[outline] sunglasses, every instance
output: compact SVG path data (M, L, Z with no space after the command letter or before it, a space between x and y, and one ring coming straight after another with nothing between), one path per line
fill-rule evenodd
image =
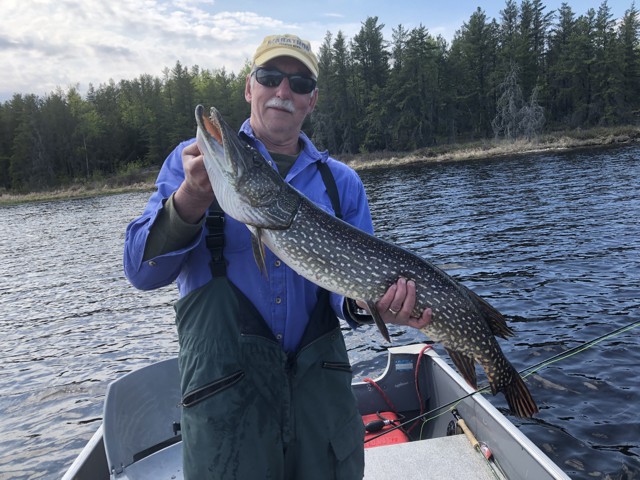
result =
M317 82L316 80L308 76L300 74L287 74L275 69L261 68L257 68L254 72L257 82L263 86L273 88L279 86L285 77L288 79L290 89L295 93L300 94L309 94L315 89Z

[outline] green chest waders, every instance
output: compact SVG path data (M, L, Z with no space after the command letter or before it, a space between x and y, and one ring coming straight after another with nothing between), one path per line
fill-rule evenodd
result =
M175 307L180 346L179 358L183 399L182 430L185 480L223 479L285 479L289 480L362 479L364 470L363 426L351 388L351 367L338 321L329 305L329 293L322 289L299 348L294 354L286 354L257 310L238 288L226 279L222 247L223 212L212 211L207 219L208 235L207 244L212 254L211 266L213 275L212 281L178 301Z

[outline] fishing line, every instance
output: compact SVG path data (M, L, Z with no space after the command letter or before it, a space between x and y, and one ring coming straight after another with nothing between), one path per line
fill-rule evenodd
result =
M603 341L618 335L634 328L640 325L640 320L632 323L605 334L585 343L579 345L568 350L555 355L530 367L526 367L518 372L526 377L527 377L543 368L552 364L570 357L582 352L594 346Z
M589 341L581 344L568 350L552 356L534 365L522 369L518 373L526 377L550 365L558 362L582 352L606 340L637 327L640 326L640 321L636 321L607 333ZM365 441L366 443L387 434L392 431L405 426L415 421L422 420L423 424L421 428L428 422L444 414L444 412L431 416L433 414L449 407L455 406L464 400L477 394L490 390L490 385L487 385L448 403L437 407L429 411L396 425Z

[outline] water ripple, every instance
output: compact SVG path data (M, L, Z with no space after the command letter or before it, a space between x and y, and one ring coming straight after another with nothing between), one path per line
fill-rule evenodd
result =
M513 339L501 343L511 362L520 370L640 318L640 221L640 148L628 148L539 155L363 172L378 235L416 252L440 266L503 311L517 334ZM110 381L133 369L177 354L173 307L176 296L175 286L144 293L131 288L122 274L121 259L125 225L142 211L148 194L127 194L111 197L0 207L0 263L0 327L6 352L0 359L0 479L59 478L99 424L105 388ZM640 403L638 331L630 331L532 375L528 381L542 412L533 420L512 420L573 478L639 478L640 472L640 425L634 410ZM385 345L376 329L343 330L357 378L376 375L386 366ZM428 340L417 330L390 328L395 345ZM506 405L499 395L489 399L506 413Z
M439 265L505 313L517 333L514 339L501 345L516 368L526 367L640 318L640 224L637 219L640 208L640 164L638 147L593 151L435 165L363 173L378 235L412 250ZM640 473L640 429L632 407L640 403L640 385L634 367L640 363L638 332L632 332L542 370L529 380L542 414L520 427L573 478L637 478ZM499 396L490 400L501 409L507 406ZM401 338L407 341L420 336L407 331ZM370 355L365 346L362 355Z

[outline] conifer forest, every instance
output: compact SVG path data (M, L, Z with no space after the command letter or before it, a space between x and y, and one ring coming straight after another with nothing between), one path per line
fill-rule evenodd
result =
M566 3L550 12L541 0L507 0L498 18L489 18L479 6L459 28L450 42L432 35L424 26L408 29L399 24L391 29L391 39L383 36L384 19L368 16L352 39L340 32L327 32L319 49L319 102L303 128L320 149L328 149L333 156L383 151L404 152L437 145L492 139L534 139L543 132L637 124L640 118L640 18L633 2L622 18L614 18L605 0L598 8L579 13ZM195 105L216 106L235 129L249 116L249 107L244 98L245 79L250 70L248 63L240 72L229 72L222 68L183 65L178 61L158 78L145 73L132 80L107 80L81 94L77 86L40 96L21 93L0 104L0 190L26 192L54 188L78 179L102 178L131 168L158 167L178 143L195 135Z

